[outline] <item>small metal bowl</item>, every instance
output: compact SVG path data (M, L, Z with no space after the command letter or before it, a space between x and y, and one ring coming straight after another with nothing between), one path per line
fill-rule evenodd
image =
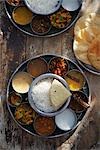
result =
M33 13L24 5L20 5L16 7L15 7L12 12L12 18L14 21L16 23L22 26L23 26L27 25L31 23L33 17ZM14 15L16 11L18 11L19 8L22 12L22 9L27 10L27 11L26 15L24 13L23 17L25 17L24 19L28 18L26 19L28 20L24 21L16 19L16 15ZM21 18L22 17L22 13L21 12L19 17L18 15L17 18ZM26 16L27 14L28 16L26 18ZM29 17L30 17L30 18L29 19Z
M79 70L76 69L73 69L71 70L66 74L66 76L64 76L64 78L69 86L70 89L71 91L78 91L81 90L84 86L86 82L86 80L82 72L80 72ZM75 87L75 88L72 88L68 82L68 80L67 80L69 78L70 80L73 80L73 82L74 82L74 79L71 79L71 76L70 73L74 73L75 71L76 73L80 73L81 76L82 76L83 80L82 80L84 82L80 83L81 85L79 88L77 87L77 88ZM80 82L80 79L79 78L77 78L77 75L76 78L75 78L75 75L73 75L73 78L75 78L77 80L77 82L76 82L77 83L77 82ZM75 84L75 83L72 83ZM79 80L79 81L78 81ZM76 88L76 89L75 89Z
M38 35L44 35L48 33L51 29L52 26L50 21L49 17L45 16L42 16L38 15L40 16L35 15L32 20L31 24L30 25L33 32ZM42 32L42 30L45 30L47 26L48 29L46 31ZM40 31L36 31L36 30L40 30ZM46 22L47 25L45 25ZM36 22L37 21L39 22ZM41 28L42 29L40 29L40 28Z
M63 77L67 74L69 70L69 66L68 61L63 58L59 57L53 57L49 62L48 66L49 64L49 72L52 73L56 74L62 77ZM57 73L59 72L55 73L52 68L53 63L52 65L53 62L59 60L57 59L62 60L64 60L64 62L66 66L64 73L61 75ZM55 70L59 68L58 66L54 66L53 68L55 69ZM61 69L62 71L63 66ZM55 65L55 63L53 64Z
M20 123L22 125L29 125L33 123L35 118L36 113L31 107L28 102L23 102L17 107L16 107L15 111L14 116L16 121ZM31 115L32 115L31 120L32 118L32 122L28 123L23 122L22 120L21 122L22 117L21 119L16 118L17 116L18 115L21 115L22 108L18 113L19 114L17 114L18 109L22 107L20 106L22 106L26 107L24 106L28 107L33 111ZM25 112L26 113L27 113L26 109ZM24 109L25 109L25 108L24 107ZM30 114L29 115L30 117ZM33 114L34 114L34 115L33 116Z
M27 72L21 71L19 72L18 72L13 76L12 81L12 86L14 90L18 93L22 94L27 93L33 80L33 77L29 74Z
M8 102L11 107L16 107L20 105L22 101L22 96L20 94L13 91L14 92L9 93ZM11 100L11 96L18 96L20 99L19 105L17 102L17 105L13 104L12 104Z
M37 11L33 8L32 7L29 3L28 0L24 0L27 7L34 13L40 15L49 15L57 11L60 7L62 3L62 0L58 0L58 5L55 6L54 9L53 9L50 11L49 11L46 13L41 12Z
M77 117L75 112L71 109L68 108L60 114L56 115L55 118L55 122L58 128L64 131L68 131L71 130L76 126L77 122Z
M50 15L50 21L52 26L57 29L63 29L67 27L69 27L67 26L71 23L72 17L72 16L71 12L68 11L63 8L61 8L54 14Z
M77 113L81 113L85 111L86 111L86 110L89 106L88 101L89 103L89 99L84 92L80 91L76 91L72 92L71 100L70 101L69 108L70 108L76 112ZM79 98L75 98L73 97L75 93L79 94L79 96L80 94L83 99L83 101L87 103L87 104L86 108L80 104L77 100Z
M48 72L48 65L46 61L46 60L41 57L37 57L39 58L31 59L27 64L27 71L31 76L35 77L40 76L40 75L45 73Z
M62 3L62 7L67 10L69 11L73 11L77 10L80 6L82 2L82 0L63 0Z
M55 121L53 117L52 118L50 117L39 116L41 115L37 116L34 120L33 124L34 130L35 130L37 134L43 137L45 137L53 134L56 129L56 126ZM41 125L40 123L38 124L41 129L42 126L42 130L43 129L44 126L44 130L45 129L47 130L45 131L49 133L44 133L43 134L43 130L42 132L41 134L40 132L37 128L36 124L39 119L43 120L42 121ZM46 128L50 128L49 129L51 128L49 124L48 125L48 120L49 118L52 123L52 130L53 131L49 132L48 131ZM47 122L45 122L46 119Z
M47 116L51 117L56 115L60 113L66 109L69 104L70 100L71 97L69 97L65 103L64 103L62 107L55 111L49 112L45 112L37 108L34 102L32 95L32 88L39 82L44 79L49 79L47 78L56 79L59 81L68 89L69 89L67 84L65 80L61 77L57 75L50 73L48 73L46 74L41 75L34 80L31 85L28 93L28 99L31 106L35 111L43 116Z

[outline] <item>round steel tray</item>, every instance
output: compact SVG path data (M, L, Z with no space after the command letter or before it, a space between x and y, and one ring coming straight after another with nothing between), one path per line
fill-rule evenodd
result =
M80 67L75 63L71 60L65 57L64 57L57 55L53 55L50 54L46 55L40 55L32 58L25 61L21 64L18 67L14 72L11 77L8 83L7 90L7 106L10 113L15 122L24 130L31 134L35 136L39 136L40 137L35 131L33 128L33 125L23 125L18 122L15 118L14 116L15 108L16 107L12 107L9 103L8 100L9 94L13 91L12 84L12 79L17 72L22 71L26 71L28 62L33 59L41 57L41 58L45 59L45 60L48 64L49 62L52 58L57 57L63 58L68 61L69 65L69 70L76 69L80 71L84 76L86 80L86 82L84 86L81 90L82 91L87 95L89 102L91 101L91 93L88 81L84 73ZM87 111L84 111L80 113L76 113L77 117L77 123L74 127L74 128L69 131L63 131L57 128L56 129L54 133L52 135L44 137L45 138L52 138L59 137L64 135L68 136L66 137L69 138L80 123L86 112ZM23 101L21 102L26 102L26 98L28 97L28 94L22 94Z
M30 24L28 25L23 26L19 25L13 21L12 16L12 12L15 7L14 7L10 5L5 1L4 4L7 15L12 23L13 23L14 26L18 28L18 29L26 34L31 35L29 36L42 37L50 37L58 35L66 31L74 25L74 24L77 20L79 16L82 4L80 6L78 10L71 12L70 12L72 16L71 22L65 27L67 28L59 29L52 27L50 31L45 35L38 35L34 33L31 29Z
M82 67L89 72L95 74L96 75L100 75L100 71L89 65L84 63L78 59L75 55L75 53L74 55L75 57L80 66ZM74 51L72 52L74 53Z
M84 63L81 61L77 59L78 63L85 69L90 72L96 75L100 75L100 71L89 65Z

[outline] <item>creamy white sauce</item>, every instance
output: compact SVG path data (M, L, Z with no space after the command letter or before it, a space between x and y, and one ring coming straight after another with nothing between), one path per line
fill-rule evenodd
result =
M71 130L74 126L76 123L76 116L75 115L70 109L66 109L66 110L56 116L55 119L56 125L61 129L65 131Z
M63 8L69 11L74 11L78 9L80 5L79 1L77 0L63 0L62 3Z

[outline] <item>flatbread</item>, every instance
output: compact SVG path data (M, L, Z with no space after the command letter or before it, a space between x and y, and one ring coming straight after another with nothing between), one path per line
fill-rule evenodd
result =
M92 63L91 58L92 60L92 56L90 56L90 52L88 55L88 51L91 44L94 40L95 38L99 37L100 33L100 15L95 13L89 13L85 15L80 18L77 22L74 29L74 36L75 34L74 39L73 48L76 58L78 58L78 59L86 64L94 66ZM98 69L98 66L96 64L94 65L97 66ZM96 60L95 61L96 63ZM94 61L93 62L94 64Z
M81 17L80 17L78 21L76 23L74 29L74 34L77 35L82 28L83 30L86 26L84 19L85 21L85 17L83 16Z
M82 16L82 18L81 16L77 22L76 22L74 30L74 34L76 35L80 30L84 29L89 26L92 22L92 20L93 20L95 15L97 14L94 13L90 13L90 14Z
M82 39L81 42L76 42L78 41L74 40L73 45L74 53L76 57L76 58L85 63L90 65L90 64L89 60L87 56L87 52L89 47L89 44L86 42L82 42Z
M81 39L81 41L89 42L90 43L93 39L95 36L95 35L92 31L92 30L91 26L89 26L79 31L79 34L76 35Z
M100 19L99 21L100 17L100 14L99 14L95 12L96 13L87 13L89 14L85 15L89 17L85 20L89 21L89 23L93 23L98 24L100 25Z
M88 27L92 30L90 30L92 34L95 38L99 35L100 35L100 25L97 25L93 23L91 26Z
M91 45L89 46L88 53L88 58L92 65L94 67L99 70L100 70L100 39L97 39L96 37L96 39L92 41Z
M58 109L65 103L69 96L71 96L71 94L69 90L67 90L67 89L62 83L55 79L54 79L51 86L50 91L50 96L51 102L53 106L56 110Z

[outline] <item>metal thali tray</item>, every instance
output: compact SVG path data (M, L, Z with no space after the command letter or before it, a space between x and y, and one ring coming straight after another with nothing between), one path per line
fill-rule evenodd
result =
M84 73L78 65L71 60L67 58L57 55L41 55L34 57L25 61L21 64L19 66L14 72L11 77L8 84L7 89L7 106L10 113L15 122L24 130L29 133L35 136L37 136L42 137L39 134L38 135L34 129L32 124L30 125L24 125L19 122L15 119L14 112L15 114L16 107L13 107L9 104L8 99L11 92L14 91L12 85L12 80L15 74L21 71L23 71L27 72L27 65L29 62L29 61L40 58L44 59L49 66L50 59L51 60L53 58L62 58L68 62L69 66L69 71L73 69L76 69L82 73L86 81L84 86L81 90L88 98L89 103L91 100L91 93L88 81L85 75L84 74ZM87 110L86 108L85 110L79 113L75 112L75 113L77 117L77 123L72 129L68 131L64 131L60 129L57 126L56 129L53 134L49 135L50 136L45 136L45 138L52 138L59 137L65 135L68 137L71 135L80 123L85 114ZM22 102L28 102L27 97L28 99L28 95L26 92L25 94L21 94L22 98ZM49 71L45 72L48 73L48 72ZM50 74L50 71L49 72Z
M29 36L42 37L50 37L58 35L66 31L71 27L72 27L77 20L79 16L81 8L81 4L80 7L75 11L71 11L70 13L72 17L71 21L70 21L66 27L61 29L58 29L52 26L50 31L46 34L44 35L39 35L33 32L30 26L30 24L24 26L20 25L17 24L17 22L16 24L12 18L12 11L13 11L15 7L14 7L10 5L5 1L4 4L7 15L12 23L13 23L14 26L18 28L18 29L26 34L31 35ZM24 5L25 5L24 1L23 4ZM34 16L35 16L34 12L33 15Z
M100 71L89 65L84 63L81 61L77 59L78 63L86 70L96 75L100 75Z

